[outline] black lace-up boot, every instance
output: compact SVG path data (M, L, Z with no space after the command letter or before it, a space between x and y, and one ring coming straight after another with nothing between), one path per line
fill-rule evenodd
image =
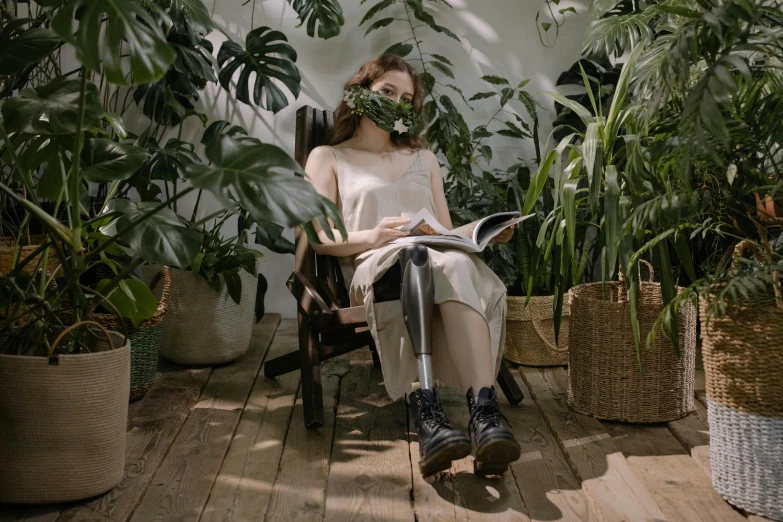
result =
M453 460L458 460L469 455L471 450L470 440L464 432L452 428L447 419L440 404L437 390L419 389L410 394L409 398L414 424L418 437L420 455L419 468L424 477L449 468Z
M507 470L509 463L516 461L520 457L521 451L520 446L511 432L502 425L502 420L508 421L499 410L495 389L493 385L491 388L484 387L479 390L478 396L474 396L473 388L469 389L466 396L470 413L469 426L469 431L474 457L474 473L481 476L501 474Z

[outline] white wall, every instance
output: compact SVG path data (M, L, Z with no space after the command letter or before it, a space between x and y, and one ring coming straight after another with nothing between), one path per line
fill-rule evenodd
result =
M295 110L304 104L333 109L342 97L342 85L358 68L362 62L374 57L392 44L411 37L407 24L397 23L364 36L367 25L357 27L367 10L378 0L369 0L362 6L358 0L341 0L346 20L340 35L328 40L308 38L305 27L296 28L298 17L285 0L254 0L244 6L240 0L205 0L217 25L241 42L251 27L268 26L282 31L298 54L297 65L302 77L302 94L291 105L276 115L231 100L231 96L218 86L210 85L203 93L200 109L208 114L211 120L225 119L243 126L254 136L277 145L294 155ZM578 13L569 17L554 48L546 48L540 44L534 21L537 10L543 7L543 0L450 0L453 10L434 1L425 4L437 8L436 20L460 35L462 45L442 34L433 33L427 26L417 30L425 51L445 55L455 66L456 83L468 97L477 92L489 90L490 86L479 79L482 75L493 74L507 77L514 85L523 79L532 79L527 88L547 109L540 111L542 141L549 134L554 113L553 102L543 91L553 90L556 78L578 58L588 22L586 0L575 2L562 1L559 8L574 6ZM284 317L295 317L295 303L284 284L293 269L293 256L265 252L266 258L262 271L270 283L265 302L267 311L282 313ZM532 142L523 147L513 140L500 137L490 143L494 150L494 166L507 165L519 158L534 159ZM466 108L463 112L470 126L486 123L496 108L492 99L474 102L474 113ZM183 133L184 138L197 142L202 130L192 123ZM225 36L216 30L210 37L217 51ZM404 7L397 5L390 8L385 12L404 14ZM293 240L293 230L287 230L286 236Z

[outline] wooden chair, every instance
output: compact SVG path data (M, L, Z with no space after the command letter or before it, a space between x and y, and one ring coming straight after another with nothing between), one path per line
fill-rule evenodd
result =
M364 306L351 307L348 292L336 257L316 254L302 230L296 228L295 270L287 281L287 287L297 300L299 349L266 362L264 366L265 377L272 378L296 370L301 370L301 392L304 408L304 421L307 428L314 428L323 424L324 418L320 365L324 361L366 346L371 349L375 366L380 368L380 363L366 318ZM316 146L327 144L333 123L332 113L305 106L296 112L296 135L295 156L300 165L304 166L311 150ZM522 392L514 380L504 360L498 376L498 383L510 403L517 404L523 399Z

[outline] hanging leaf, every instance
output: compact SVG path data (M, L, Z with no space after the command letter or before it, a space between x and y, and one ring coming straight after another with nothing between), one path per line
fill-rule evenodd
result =
M498 76L492 75L486 75L481 77L481 79L491 84L500 85L507 85L510 83L506 79Z
M452 79L455 79L454 73L450 70L451 69L442 63L437 61L433 61L429 63L435 68L444 74Z
M178 34L191 36L193 42L198 42L213 30L214 24L206 7L201 0L171 0L171 2L168 13L172 21L175 30Z
M260 143L256 138L247 137L247 131L239 125L233 125L229 122L224 120L217 120L209 125L204 132L202 136L201 143L207 145L224 135L229 136L239 141L250 140L254 140Z
M83 176L89 181L97 183L107 183L127 179L143 164L147 157L147 152L141 147L119 143L103 138L91 138L86 143L82 155L84 163Z
M31 134L56 135L75 134L77 129L81 85L79 80L60 76L48 83L33 89L23 89L18 95L5 100L1 109L5 127L7 132L25 132ZM83 130L101 130L101 118L104 113L97 87L89 80L86 85Z
M250 78L254 73L255 79L253 87L253 103L276 114L288 105L288 101L284 93L273 83L272 79L277 79L285 85L295 98L299 96L301 77L294 63L297 57L296 52L288 43L284 34L266 27L260 27L247 34L245 48L230 39L222 44L217 59L221 69L218 75L219 82L223 88L230 91L230 83L235 71L240 71L237 83L236 98L250 106Z
M149 263L166 265L181 268L189 266L201 247L203 236L200 232L183 225L174 211L164 207L159 211L146 217L121 236L139 256ZM99 230L104 234L110 236L115 236L147 213L158 206L159 202L145 202L137 203L123 199L113 199L107 204L108 211L117 211L123 215Z
M316 25L318 23L318 37L326 39L339 35L341 27L344 23L343 11L339 3L335 0L288 0L289 3L299 16L301 21L300 26L307 22L307 35L314 38Z
M291 254L295 253L295 244L283 236L284 227L273 223L259 223L256 227L255 242L268 248L272 251L278 253Z
M290 227L298 226L326 213L323 200L308 181L283 172L304 174L299 164L278 147L266 144L243 143L223 135L220 140L212 142L206 149L206 155L213 165L193 164L186 169L186 176L194 186L211 191L228 209L240 204L259 222L271 222ZM339 218L334 222L343 233L344 226Z
M130 0L103 0L99 1L69 0L57 13L52 22L52 27L60 36L76 48L78 58L86 67L99 72L102 64L108 82L121 85L127 84L124 64L128 64L135 85L155 82L161 79L175 59L175 53L168 44L159 23L144 7ZM79 9L78 31L73 35L73 21L77 9ZM168 18L158 9L158 16ZM129 55L129 60L124 59L125 55Z
M412 52L413 48L413 44L401 43L396 43L391 46L384 51L383 54L393 54L402 57L408 56Z
M470 99L470 101L489 98L493 96L497 96L499 94L496 92L481 92L474 94Z
M258 275L256 296L255 311L256 322L258 322L263 318L265 310L264 301L265 303L265 296L267 291L268 285L267 281L263 274L259 273Z
M380 19L373 23L365 32L365 36L373 31L389 25L394 21L393 17L386 18Z
M21 31L16 31L29 23L30 19L19 19L7 22L0 34L0 76L16 74L26 67L37 63L44 59L59 46L62 41L54 31L44 28L34 28Z
M397 0L382 0L374 5L365 15L362 19L359 25L362 25L383 10L395 4Z
M117 286L111 290L107 297L107 301L112 305L111 310L116 309L122 316L131 320L135 326L139 326L140 322L151 317L156 311L158 306L158 302L149 287L143 282L136 279L129 278L121 280ZM109 285L111 279L103 279L98 284L96 288L97 292L103 294L103 290Z
M150 180L162 180L173 183L183 178L186 168L190 165L202 162L199 156L195 151L195 146L191 143L182 141L175 138L170 138L164 147L159 147L153 139L143 145L149 152L149 158L143 168Z
M454 66L452 62L450 62L447 58L443 56L438 54L430 53L430 57L431 56L437 60L446 64L453 67Z

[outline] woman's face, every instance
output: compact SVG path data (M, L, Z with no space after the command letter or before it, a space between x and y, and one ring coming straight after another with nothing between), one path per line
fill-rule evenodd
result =
M411 76L406 72L398 70L390 70L385 73L376 80L371 86L371 90L379 92L388 98L398 103L401 101L409 104L413 101L414 85Z

